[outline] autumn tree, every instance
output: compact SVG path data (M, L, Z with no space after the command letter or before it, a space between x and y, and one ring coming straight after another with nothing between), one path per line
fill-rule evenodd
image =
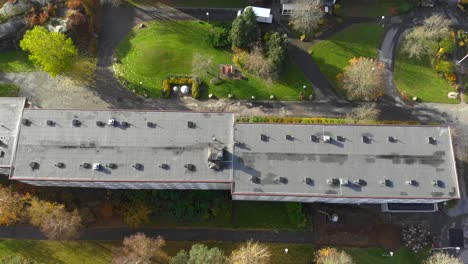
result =
M342 86L347 92L348 97L352 99L369 100L374 100L382 95L384 67L382 63L373 59L361 57L350 60L350 65L346 67L341 79Z
M230 33L231 42L233 47L244 49L248 49L251 45L256 39L257 35L257 25L256 16L252 8L250 7L244 10L244 12L233 21L232 26Z
M170 257L162 250L166 243L163 238L159 237L155 238L150 238L141 233L136 234L125 238L123 242L123 247L119 249L114 251L112 262L114 264L133 264L137 263L144 264L164 264L169 263Z
M35 226L39 227L42 232L50 239L63 240L68 240L78 238L81 225L81 218L77 210L72 211L70 212L66 210L64 205L41 200L34 198L30 201L30 206L27 210L27 213L30 219L30 223Z
M440 252L439 252L432 255L425 261L424 260L424 264L463 264L463 262L460 258L453 256L450 255L446 253Z
M341 251L336 250L338 249L332 248L324 248L319 250L316 256L316 263L319 264L353 264L353 262L351 256L346 253L347 252Z
M277 68L272 61L264 56L262 46L255 46L249 54L245 57L244 64L244 68L251 73L256 75L264 79L271 80L276 79L278 75Z
M192 74L195 76L202 77L210 73L210 70L213 70L213 57L211 56L203 55L200 53L196 53L193 55L192 64Z
M415 27L409 31L406 35L402 44L402 51L407 54L410 58L414 57L419 58L425 55L431 55L435 54L438 48L438 44L441 39L445 37L449 36L451 21L438 14L436 14L429 17L424 20L422 25Z
M55 77L59 74L65 72L70 69L76 58L78 52L71 39L61 33L55 32L49 32L47 29L37 26L30 30L27 31L20 43L20 47L25 51L29 52L29 59L35 64L42 68L46 72Z
M345 118L352 121L357 123L377 120L380 114L380 111L375 103L367 103L359 106L353 109L348 113L345 116Z
M229 264L266 264L270 263L271 254L268 247L265 245L257 243L259 242L248 241L242 245L239 249L233 251L229 258Z
M318 27L322 20L324 15L324 12L322 8L322 0L298 0L297 3L299 7L295 10L290 17L290 24L293 29L303 34L308 35L310 34Z
M0 225L11 225L15 224L21 220L24 215L24 210L25 206L26 198L19 194L12 191L8 188L0 185Z

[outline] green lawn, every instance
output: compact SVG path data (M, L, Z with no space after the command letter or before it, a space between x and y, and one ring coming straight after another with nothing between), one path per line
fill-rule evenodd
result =
M0 97L16 97L18 96L19 88L18 86L11 84L4 84L0 83Z
M121 62L114 65L116 74L130 89L134 89L142 95L145 89L150 97L161 97L162 80L169 74L190 74L192 70L192 57L197 53L208 57L212 57L213 63L212 75L203 77L204 85L202 85L202 98L206 98L211 93L220 98L225 98L230 92L237 99L249 99L254 96L258 99L267 99L272 95L281 100L298 100L300 91L308 82L297 66L288 61L285 72L278 82L271 83L246 73L247 80L224 80L217 85L209 84L209 80L215 76L221 64L232 64L232 52L228 49L213 49L208 40L208 35L211 25L201 22L171 21L173 22L150 22L146 28L133 30L122 42L116 50L116 56ZM306 95L313 92L309 84Z
M452 103L459 103L459 99L451 99L447 98L447 93L454 90L445 79L438 75L432 67L428 56L421 59L409 58L400 51L395 64L394 75L396 85L399 91L409 98L416 96L423 102Z
M338 3L341 4L341 8L337 10L338 14L343 16L358 17L379 17L383 15L387 16L391 14L391 9L395 7L398 13L404 13L410 10L412 7L409 0L343 0Z
M29 61L27 53L26 53L22 51L3 51L5 52L0 52L0 71L3 72L27 72L36 70L36 68L33 64L33 63Z
M378 49L384 32L383 28L375 24L355 24L336 34L329 39L320 42L311 48L310 53L319 66L322 72L332 84L336 88L338 85L336 76L344 71L344 68L349 65L349 60L355 57L369 57L376 58L378 54ZM345 91L337 89L342 93Z
M76 242L42 241L22 240L0 240L0 256L17 255L22 255L27 258L33 259L41 263L87 264L89 263L98 264L111 263L112 248L120 245L120 242L88 242L90 241ZM396 251L394 257L385 257L381 255L389 252L382 249L374 248L344 248L353 258L355 264L417 264L421 263L427 255L417 255L406 249L400 249ZM311 245L303 244L277 244L267 243L271 254L271 264L306 264L313 263L316 248ZM169 255L173 256L182 249L189 249L194 242L182 241L177 242L173 241L167 241L167 245L164 249ZM236 243L202 242L210 247L219 247L228 255L233 250L237 248L240 244ZM288 254L283 253L285 248L288 248Z

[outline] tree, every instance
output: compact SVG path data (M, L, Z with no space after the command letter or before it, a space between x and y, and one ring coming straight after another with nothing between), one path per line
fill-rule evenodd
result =
M11 225L15 224L20 221L24 214L24 210L26 198L21 195L12 191L6 187L0 186L0 225Z
M277 32L275 32L270 34L266 34L265 39L266 55L269 60L276 66L278 72L281 72L285 63L287 56L287 48L288 42L287 35L281 35Z
M361 58L350 60L350 65L346 67L341 80L343 88L347 91L348 96L353 99L374 100L382 95L384 64L373 59L361 57Z
M265 245L260 244L257 242L249 241L244 243L240 248L232 252L229 260L230 264L266 264L270 263L271 254L268 247Z
M462 260L460 258L453 256L450 255L446 253L439 252L430 256L424 263L425 264L463 264Z
M262 48L259 46L255 46L252 50L246 57L244 61L244 68L251 73L268 80L272 80L277 78L278 73L277 68L272 61L264 56Z
M182 250L171 260L170 264L222 264L226 263L225 257L222 251L218 247L209 248L205 245L201 244L194 244L188 253L184 250Z
M372 121L377 120L380 114L380 111L375 103L367 103L359 106L360 107L355 108L345 116L345 118L355 122L358 123L368 121Z
M252 8L251 7L244 9L244 12L233 21L231 30L230 35L231 41L233 48L235 47L243 49L248 49L251 44L256 40L257 32L257 25L256 16Z
M211 43L214 48L218 48L225 47L229 45L230 45L229 33L229 29L228 29L224 27L219 27L213 26L215 27L212 27L208 36Z
M171 259L170 264L187 264L189 260L189 254L184 250L180 250L182 251L178 252L176 256L175 256Z
M124 222L132 228L136 228L142 225L143 224L148 223L150 222L149 217L151 213L151 209L148 208L144 203L140 202L133 202L131 203L125 203L122 209L123 218Z
M353 262L351 256L349 256L346 252L342 251L338 251L337 249L333 248L324 248L319 250L316 256L316 263L319 264L352 264Z
M324 10L323 12L321 0L301 0L296 3L301 7L294 11L290 18L290 24L293 29L301 33L306 35L310 34L318 27L322 20L324 15Z
M196 76L201 77L207 74L213 67L213 57L200 54L201 53L196 53L193 55L192 64L192 75Z
M137 234L127 237L124 239L122 248L114 251L112 262L114 264L132 264L136 263L145 264L162 264L169 263L170 258L163 250L165 243L164 239L158 236L157 238L150 238L141 233L137 233Z
M419 58L425 55L431 54L435 54L438 48L438 42L443 38L448 36L450 31L450 27L451 23L450 20L436 14L429 17L424 20L422 25L415 27L409 31L404 40L402 44L402 51L407 54L410 58L414 57Z
M81 218L77 210L70 212L66 210L64 205L40 200L36 198L32 198L30 203L30 207L26 210L30 219L30 223L35 226L39 227L42 232L50 239L63 240L68 240L77 238L81 227Z
M30 30L28 30L21 41L20 46L24 51L28 51L30 53L29 58L32 62L54 77L61 73L66 72L74 62L78 53L71 39L65 36L64 34L56 32L49 32L47 29L37 26Z

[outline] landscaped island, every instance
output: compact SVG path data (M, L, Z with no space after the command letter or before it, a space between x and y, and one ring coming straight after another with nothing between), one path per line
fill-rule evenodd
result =
M219 98L227 98L230 93L234 99L252 99L252 95L257 100L274 98L280 100L300 100L300 94L306 85L304 97L308 97L313 91L298 66L287 60L285 70L277 81L269 82L242 70L244 78L232 79L223 78L219 81L213 82L218 76L221 71L221 65L233 65L232 58L234 53L228 48L214 48L209 41L208 36L214 25L196 21L172 21L168 22L155 21L147 23L145 27L133 29L117 48L115 56L118 62L114 64L116 76L130 89L141 95L146 94L150 97L162 97L163 80L169 75L189 75L193 72L194 58L211 58L212 62L211 66L207 68L205 76L200 76L202 83L200 89L202 99L211 94Z

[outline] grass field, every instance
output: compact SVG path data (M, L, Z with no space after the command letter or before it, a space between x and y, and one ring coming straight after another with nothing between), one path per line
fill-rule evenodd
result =
M303 86L309 83L297 66L288 61L286 71L277 82L271 83L244 72L248 80L224 80L218 84L210 84L209 80L216 76L220 64L232 64L232 52L228 49L218 49L212 48L208 40L208 34L211 28L209 24L201 22L172 21L174 22L150 22L147 28L139 30L133 30L122 42L117 49L116 56L121 61L114 66L116 74L131 89L135 89L138 93L142 94L146 91L150 97L161 97L162 80L169 74L192 74L192 57L197 53L203 56L212 58L213 64L211 75L203 77L204 85L202 85L202 98L207 98L210 93L220 98L225 98L230 92L236 99L249 99L254 96L258 99L267 99L272 95L281 100L299 100L299 94ZM313 92L309 84L307 95Z
M342 31L335 34L329 39L320 42L312 47L310 51L311 55L319 66L322 72L333 85L334 87L338 87L336 76L344 71L344 68L349 64L349 60L355 57L367 57L376 58L378 54L378 48L384 32L383 28L375 24L355 24ZM344 90L337 89L340 93L344 93Z
M391 9L395 7L398 13L403 13L409 11L412 7L409 0L346 0L344 1L340 1L341 7L338 11L338 14L343 16L358 17L379 17L383 15L386 16L391 15Z
M448 92L455 90L449 85L448 81L439 76L436 71L432 68L429 57L425 57L421 59L409 58L401 52L398 53L395 65L395 72L394 76L396 85L399 91L409 98L416 96L423 102L452 103L459 103L459 99L451 99L447 98Z
M36 260L41 263L88 264L98 264L111 263L112 249L120 245L120 242L68 242L46 241L16 240L0 240L0 256L17 255L21 255L27 258ZM360 264L420 264L427 255L417 255L406 249L400 249L395 252L395 256L393 258L381 256L389 252L382 249L376 248L344 248L352 256L355 263ZM314 257L316 250L312 245L300 244L271 244L267 244L271 253L271 264L306 264L313 263ZM188 250L194 242L179 241L181 242L169 241L164 249L169 255L173 256L182 249ZM228 255L232 250L237 248L239 244L234 243L202 242L210 247L219 247ZM283 253L285 248L288 248L288 254Z
M19 91L19 87L15 85L11 84L1 84L0 82L0 97L14 97L18 96Z
M33 64L33 63L29 61L27 53L26 53L22 51L3 51L5 52L0 52L0 72L27 72L36 70L36 68Z

